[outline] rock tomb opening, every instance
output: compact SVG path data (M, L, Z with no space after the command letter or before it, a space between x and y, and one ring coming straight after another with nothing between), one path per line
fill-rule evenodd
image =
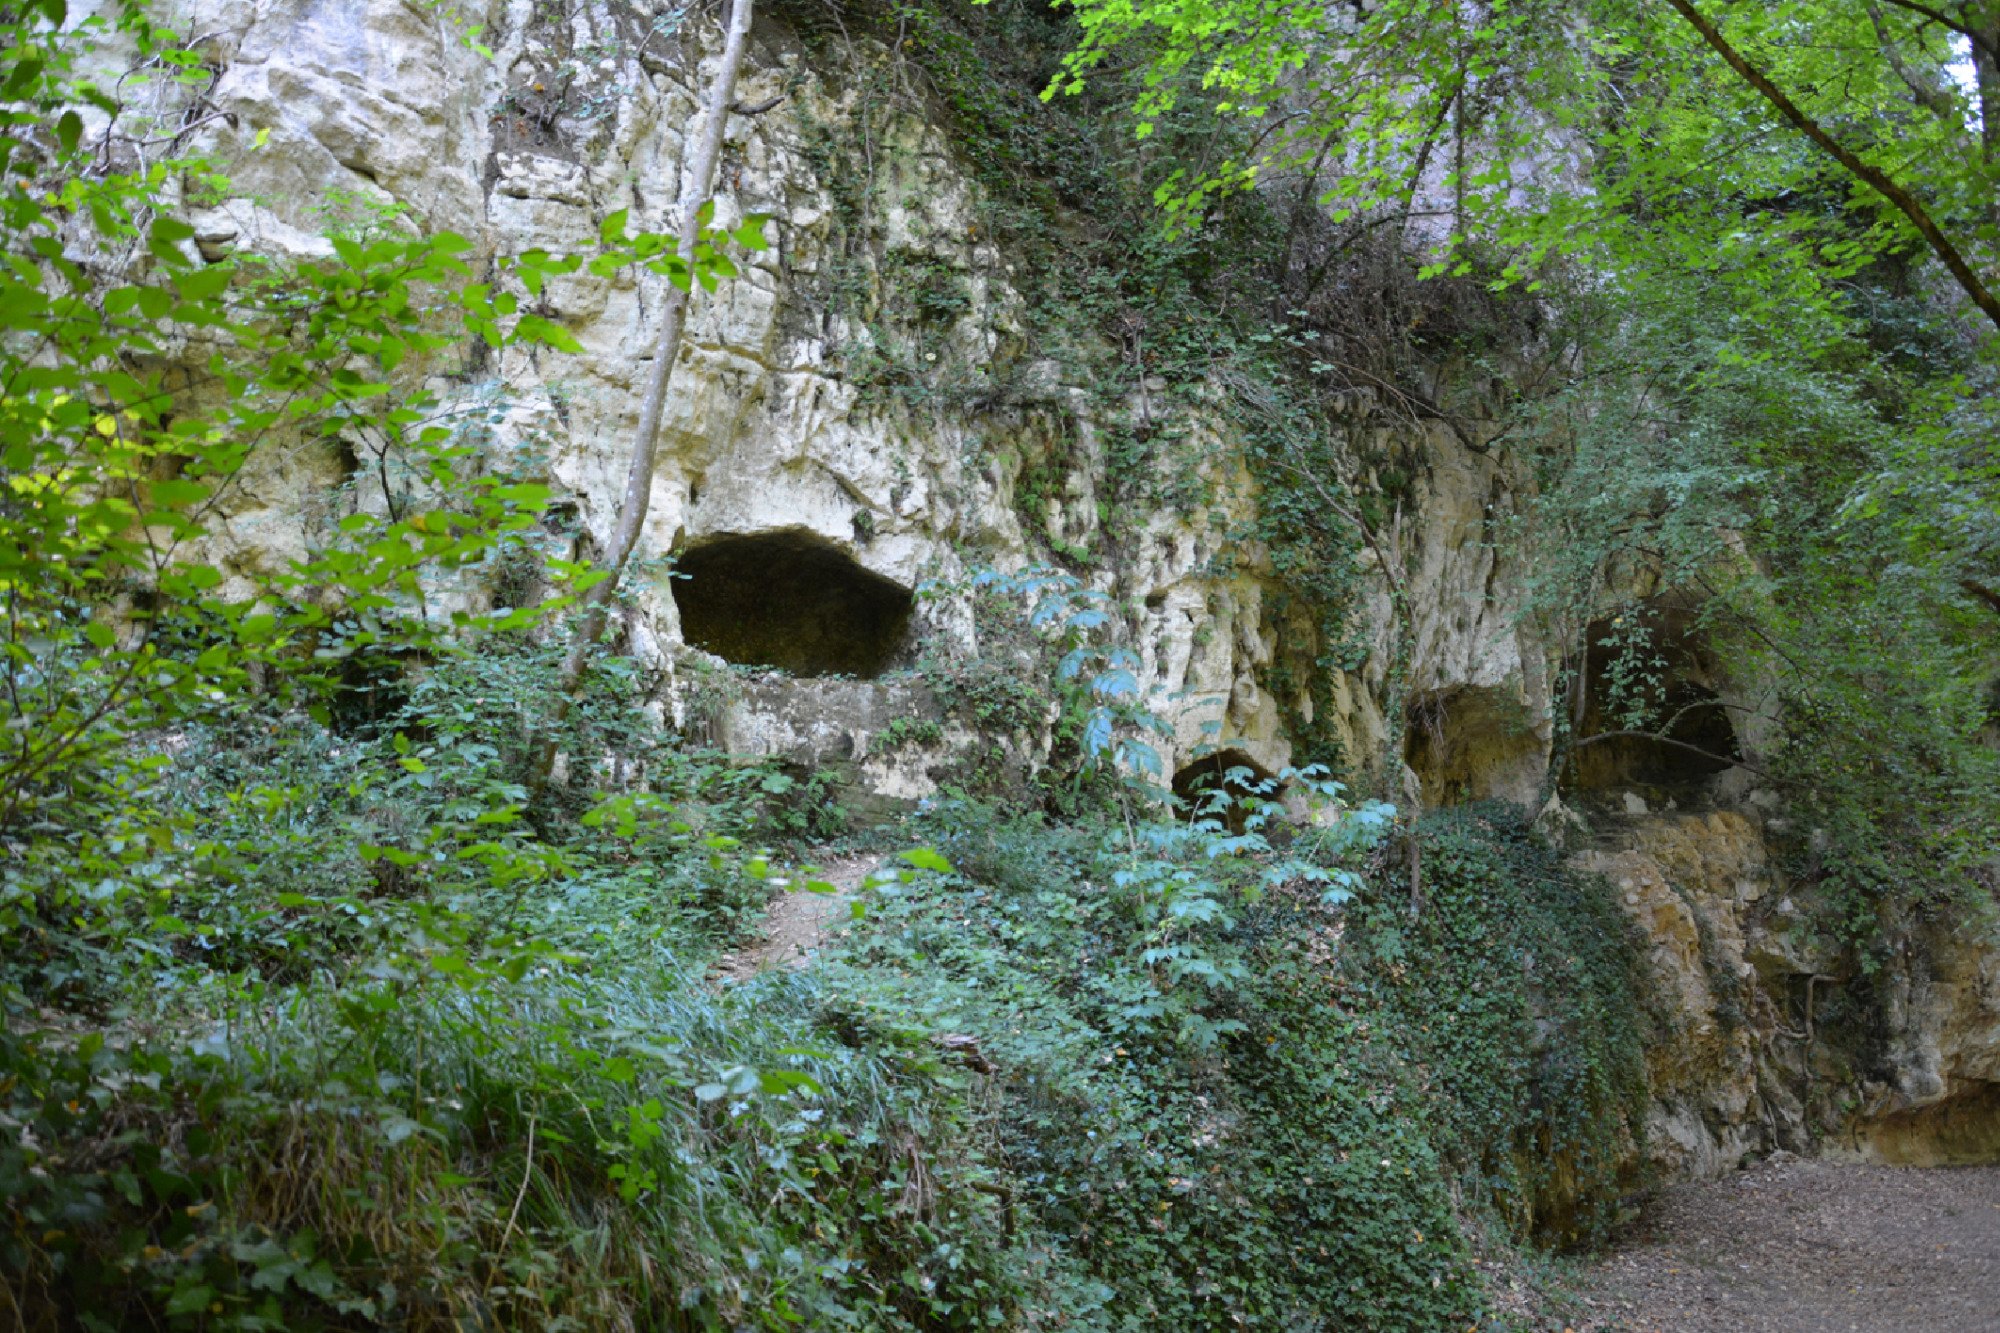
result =
M865 568L836 546L811 533L793 530L719 537L689 549L678 558L670 589L679 611L684 640L736 664L775 667L797 676L876 677L889 667L906 642L913 608L912 591Z
M1719 693L1716 667L1703 634L1680 608L1655 608L1594 622L1587 631L1584 694L1564 786L1571 791L1607 791L1632 787L1682 788L1700 785L1740 763L1743 757L1728 706Z

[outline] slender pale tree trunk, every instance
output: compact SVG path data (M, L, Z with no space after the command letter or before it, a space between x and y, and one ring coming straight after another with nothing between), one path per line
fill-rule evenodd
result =
M688 287L669 284L666 289L660 334L629 461L626 482L616 525L601 565L609 575L584 594L585 614L561 666L558 694L532 741L535 786L545 785L554 765L559 730L580 692L588 662L604 632L609 607L639 539L649 508L663 411L680 348L693 289L692 268L701 233L701 211L711 197L718 160L752 21L754 0L733 0L721 59L711 85L700 136L685 159L679 203L679 256L690 267Z
M1981 123L1982 160L1990 167L2000 160L2000 2L1990 1L1977 9L1968 7L1967 13L1973 17L1970 47L1975 70Z

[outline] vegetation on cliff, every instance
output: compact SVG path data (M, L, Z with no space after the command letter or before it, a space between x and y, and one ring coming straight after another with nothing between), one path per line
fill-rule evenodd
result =
M1514 461L1537 495L1507 538L1536 559L1531 618L1559 659L1554 790L1608 738L1713 751L1665 654L1692 641L1762 692L1734 723L1797 829L1794 870L1851 956L1878 967L1915 920L1980 908L2000 833L1992 747L1995 509L1990 336L1974 318L1990 246L1991 146L1969 131L1954 35L1907 6L1784 5L1719 29L1877 173L1891 168L1973 278L1937 279L1938 243L1895 197L1862 194L1783 126L1797 118L1709 62L1718 42L1591 5L1556 19L1393 0L1328 34L1329 9L884 4L776 12L888 114L938 115L988 191L990 231L1028 264L1029 338L1078 362L1117 423L1107 451L1117 500L1203 506L1194 442L1155 427L1148 395L1226 412L1261 491L1254 528L1298 634L1265 683L1294 706L1301 771L1235 774L1189 801L1165 793L1131 649L1081 583L1100 553L1049 549L1070 572L982 582L992 661L925 660L926 677L990 735L1053 722L1048 765L1031 779L985 764L895 828L853 828L817 778L712 752L647 711L638 663L611 653L567 671L564 617L603 574L545 551L544 489L509 470L496 411L442 415L433 381L510 342L567 345L535 301L550 274L647 263L682 289L729 278L731 238L604 237L598 255L509 254L475 274L455 237L351 218L316 260L207 253L180 213L227 181L182 146L195 121L120 130L143 79L203 83L202 56L135 8L77 26L55 0L0 13L0 187L10 223L0 284L0 846L0 1315L25 1328L1451 1329L1505 1325L1492 1285L1530 1250L1599 1239L1640 1179L1650 1007L1624 915L1507 805L1417 810L1405 801L1414 618L1400 575L1413 455L1352 456L1385 425L1431 427ZM205 557L214 502L275 442L361 440L381 495L263 572ZM839 845L883 864L846 898L848 936L812 969L716 980L775 894L831 891L803 861ZM1354 668L1386 651L1384 752L1344 754L1328 725L1335 671ZM961 300L947 274L905 270L886 315L838 268L820 296L922 329ZM870 248L865 147L828 133L820 144L858 265ZM848 371L913 410L1007 385L937 382L879 352ZM1497 170L1553 124L1576 139L1545 193ZM453 610L449 574L477 564L518 597L480 616ZM1988 87L1993 26L1965 10L1975 90ZM1387 582L1388 643L1360 642L1361 599ZM582 690L552 737L529 726L574 679ZM1900 124L1925 151L1908 164L1868 118Z

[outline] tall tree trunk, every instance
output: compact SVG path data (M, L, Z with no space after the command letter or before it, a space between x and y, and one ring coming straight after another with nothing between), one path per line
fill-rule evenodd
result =
M588 662L604 630L610 605L641 534L650 503L660 426L670 383L681 345L694 282L685 287L667 286L655 356L630 457L623 497L604 563L608 576L588 591L584 600L585 614L561 666L558 694L532 743L535 787L543 786L552 772L560 729L581 690ZM679 200L679 255L691 268L701 235L701 211L711 196L721 146L752 21L754 0L734 0L719 66L712 80L701 136L686 161Z
M1975 72L1981 122L1982 159L1989 168L2000 161L2000 0L1995 0L1976 12L1969 44Z

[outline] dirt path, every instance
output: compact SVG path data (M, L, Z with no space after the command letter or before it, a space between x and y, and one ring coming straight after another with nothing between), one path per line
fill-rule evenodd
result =
M1577 1333L1990 1333L2000 1332L2000 1167L1935 1169L1846 1166L1792 1159L1713 1182L1674 1188L1653 1203L1625 1239L1591 1268L1580 1284L1586 1318L1573 1326Z
M718 979L728 984L741 981L768 967L782 965L801 969L826 941L844 931L854 891L882 859L878 855L836 858L822 864L819 878L836 886L837 894L813 893L800 888L788 888L771 901L759 939L722 957L715 969Z

